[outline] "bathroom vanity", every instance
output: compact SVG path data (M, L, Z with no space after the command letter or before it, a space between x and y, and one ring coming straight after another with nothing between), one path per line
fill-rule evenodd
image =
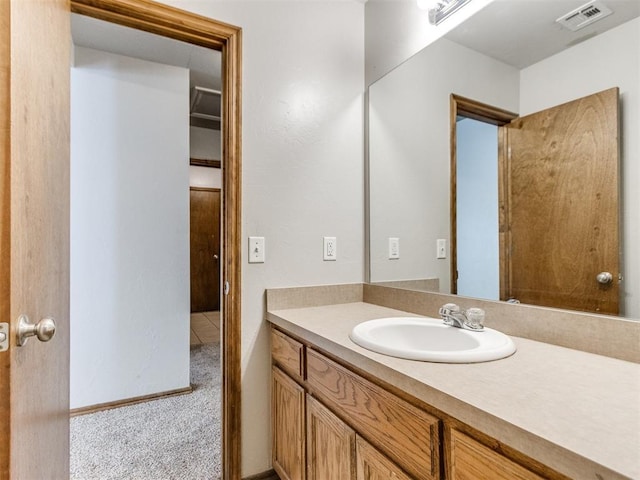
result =
M635 363L513 336L518 352L500 361L470 364L451 364L414 361L382 355L360 347L348 338L355 325L376 318L413 315L409 312L338 296L337 303L282 301L279 291L268 291L267 321L271 322L273 466L281 479L557 479L574 478L615 479L640 477L638 410L640 365Z

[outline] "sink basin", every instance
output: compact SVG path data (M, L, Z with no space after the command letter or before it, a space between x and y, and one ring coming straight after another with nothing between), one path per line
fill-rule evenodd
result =
M514 344L508 336L498 331L487 328L481 331L471 331L447 325L440 319L421 317L390 317L363 322L354 327L350 335L353 342L369 350L387 355L406 359L446 363L472 363L489 361L504 358L514 353L516 349Z

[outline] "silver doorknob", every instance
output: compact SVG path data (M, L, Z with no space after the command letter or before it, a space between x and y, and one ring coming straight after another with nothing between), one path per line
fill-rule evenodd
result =
M612 274L609 272L600 272L596 277L597 282L601 284L608 284L612 282L613 278Z
M218 255L214 254L213 257L213 258L216 262L218 259Z
M19 316L17 330L17 340L16 342L17 346L21 346L25 345L29 337L36 336L40 341L45 342L49 341L54 336L56 329L55 321L51 318L45 318L34 324L30 323L28 316L24 315Z

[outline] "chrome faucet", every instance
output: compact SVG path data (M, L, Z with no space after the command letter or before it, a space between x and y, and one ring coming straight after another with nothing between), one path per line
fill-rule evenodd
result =
M439 314L445 324L459 328L475 331L482 331L484 328L483 324L485 312L481 309L477 308L469 308L466 312L462 311L458 305L451 303L449 303L442 306L439 310Z

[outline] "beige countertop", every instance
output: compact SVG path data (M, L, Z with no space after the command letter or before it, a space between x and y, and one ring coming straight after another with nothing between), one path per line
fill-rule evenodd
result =
M518 351L510 357L497 361L472 364L444 364L406 360L378 354L360 347L349 339L350 330L361 321L390 316L417 316L397 310L361 302L267 311L268 321L390 384L572 478L581 479L640 479L640 365L634 363L512 336Z

